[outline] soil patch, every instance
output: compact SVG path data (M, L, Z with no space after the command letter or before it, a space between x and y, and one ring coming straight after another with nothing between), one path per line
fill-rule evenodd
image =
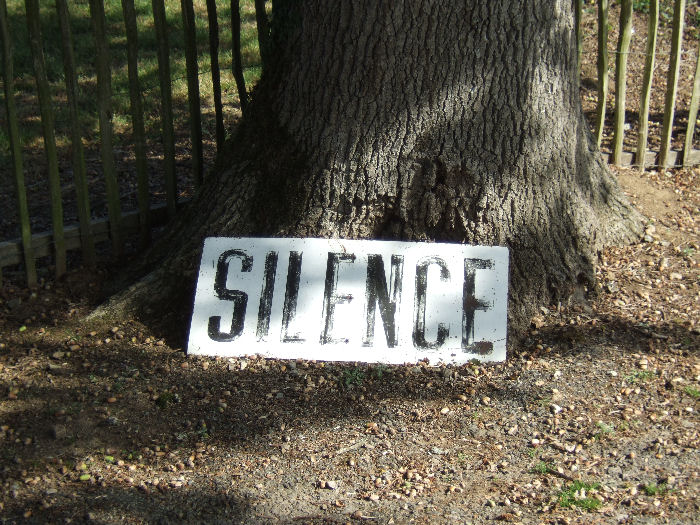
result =
M237 359L186 357L180 347L167 345L161 332L135 320L87 325L80 321L97 299L102 275L72 274L58 284L47 282L36 293L7 285L0 291L0 509L4 522L185 523L486 523L494 520L517 523L691 523L700 513L699 399L700 395L700 275L697 170L673 176L620 171L620 181L649 219L645 241L630 247L608 249L602 256L598 277L602 288L578 305L544 308L534 320L527 340L503 365L430 368L423 364L395 366L266 360L253 356Z

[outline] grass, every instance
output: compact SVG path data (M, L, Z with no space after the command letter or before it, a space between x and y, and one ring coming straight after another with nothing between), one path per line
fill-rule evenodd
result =
M564 508L576 507L589 511L598 509L603 504L599 499L588 497L588 493L595 492L600 487L600 483L587 483L579 481L574 481L565 489L560 492L558 496L559 505Z
M671 491L671 490L667 483L662 483L657 485L656 483L652 482L653 483L645 484L642 488L646 495L649 496L655 497L664 495Z
M540 461L533 467L532 472L538 474L547 474L550 472L554 471L554 468L550 465L548 464L544 461Z
M341 384L346 387L355 386L361 386L365 378L365 374L360 367L344 369L342 375L341 380Z
M15 98L25 154L43 155L43 145L23 0L7 0L8 20L14 51L13 59L16 87ZM87 145L95 145L98 138L98 122L96 109L97 89L94 62L94 44L87 0L74 0L69 3L76 65L80 90L80 118ZM135 0L139 43L139 67L147 141L160 144L160 96L156 40L150 0ZM113 118L116 144L129 143L131 139L131 127L125 31L120 0L105 0L106 25L112 62ZM54 2L41 2L41 25L46 65L56 115L56 141L63 158L68 156L69 140L69 119L63 73L60 33ZM183 27L179 1L167 0L166 17L169 29L170 62L176 135L188 133L187 90ZM205 136L214 136L213 93L208 38L208 26L205 0L194 0L200 86L203 114L203 132ZM217 0L220 41L219 59L221 72L221 84L225 119L232 120L238 106L238 95L231 70L232 56L231 50L230 1ZM261 74L253 0L242 0L241 5L241 44L245 78L249 91ZM5 111L0 111L0 171L9 170L11 163ZM9 177L8 173L0 173L0 179Z
M625 377L625 381L630 384L634 384L639 381L644 382L654 377L654 373L648 370L638 370L629 375Z
M614 425L605 423L602 421L598 421L596 425L600 431L595 433L593 437L598 440L605 436L611 436L615 431Z
M700 389L697 388L692 386L686 386L684 390L687 394L696 399L700 398Z

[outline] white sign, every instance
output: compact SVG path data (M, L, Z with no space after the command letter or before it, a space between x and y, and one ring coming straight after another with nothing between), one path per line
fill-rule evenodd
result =
M416 362L426 358L433 364L441 362L462 364L474 358L484 361L503 361L506 357L508 268L508 248L435 243L323 239L257 238L206 238L204 245L189 336L188 353L221 356L261 355L274 358L395 363Z

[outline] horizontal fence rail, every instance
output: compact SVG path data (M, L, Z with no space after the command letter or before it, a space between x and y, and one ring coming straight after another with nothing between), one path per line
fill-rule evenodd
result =
M236 108L245 115L249 96L247 88L269 61L270 3L263 0L194 0L137 2L133 0L92 0L79 4L61 0L0 0L0 30L7 132L12 160L10 179L15 183L20 238L0 242L0 284L4 267L22 265L28 286L36 286L35 258L52 256L57 277L66 271L66 251L82 250L82 264L95 265L95 243L109 243L113 258L121 258L127 237L137 236L140 250L150 242L151 229L173 219L184 200L178 198L175 130L188 129L189 178L197 188L204 182L203 128L213 129L217 153L225 145L222 85L233 85ZM607 162L620 166L667 168L700 164L700 152L693 141L700 97L700 47L683 50L687 0L617 0L575 0L574 27L579 69L585 40L582 23L584 12L596 12L597 103L590 128L599 146L612 120L611 153L602 153ZM15 98L28 95L26 84L18 91L19 76L15 77L13 49L23 46L31 52L33 78L46 158L50 197L52 231L31 235L22 153L22 134ZM62 67L70 126L69 141L79 224L64 226L52 94L57 84L49 84L44 49L53 44L46 35L49 6L58 21ZM99 141L93 150L97 150L107 218L90 219L91 202L86 179L86 154L83 145L87 131L78 101L86 96L85 69L94 74L92 119ZM649 117L661 12L672 30L670 55L659 151L648 151ZM692 59L695 72L687 123L681 151L671 149L674 116L676 112L679 68L684 53ZM115 142L129 143L135 152L136 210L123 211L115 155ZM643 81L639 87L627 85L627 68L631 42L635 38L633 24L648 23ZM128 77L115 87L114 67L115 25L119 27ZM153 206L148 184L154 175L148 166L156 161L161 165L165 204ZM129 105L125 112L131 137L116 129L114 120L115 96L129 92ZM157 115L160 155L147 148L144 119L148 111ZM632 152L623 149L629 109L639 109L636 146ZM612 58L608 53L611 10L619 9L617 45ZM75 52L76 32L93 44L89 65ZM202 89L209 76L215 116L206 115ZM186 79L185 96L180 93L179 106L187 108L186 115L176 115L174 85ZM609 93L609 70L614 61L614 112L606 118ZM640 88L640 108L626 108L625 94ZM139 66L145 52L158 59L153 74ZM147 93L158 102L148 110L143 102ZM25 43L10 32L13 27L27 37ZM178 61L185 64L177 71L171 66ZM148 35L140 26L148 18ZM229 70L223 67L222 57L230 61ZM16 20L24 18L23 28Z

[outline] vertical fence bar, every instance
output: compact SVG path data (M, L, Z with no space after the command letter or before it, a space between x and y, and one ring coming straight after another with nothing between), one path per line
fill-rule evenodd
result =
M96 257L92 232L89 193L87 183L86 170L78 105L78 90L77 77L70 24L70 14L66 0L56 0L57 14L60 28L65 81L69 113L73 171L76 191L76 199L80 230L82 254L84 264L92 268L96 263Z
M264 75L269 66L269 58L270 46L269 42L270 36L270 28L265 6L265 0L254 0L255 8L256 20L259 48L262 66L262 74Z
M141 92L138 69L138 36L136 14L133 0L121 0L127 39L127 53L130 105L131 109L133 138L135 150L137 177L137 197L139 212L139 221L140 243L141 248L145 248L150 242L150 203L149 188L143 108L141 97Z
M600 148L605 123L606 105L608 89L608 52L607 48L608 36L608 0L598 0L598 51L597 62L598 84L598 95L596 115L596 125L595 129L596 143Z
M688 164L689 156L692 151L692 143L694 135L699 103L700 103L700 44L698 47L696 62L696 67L693 88L689 110L688 121L683 151L682 164L686 165Z
M161 115L162 137L164 156L164 169L168 215L171 219L175 217L177 201L177 183L175 165L175 154L171 82L169 56L168 30L164 4L164 0L152 0L153 15L157 41L158 66L161 100Z
M21 145L16 107L14 97L14 80L12 50L12 43L7 16L6 0L0 0L0 36L2 43L2 63L3 67L5 107L6 107L10 145L17 196L19 219L27 284L31 288L37 285L37 277L32 242L31 231L22 160Z
M583 48L582 20L583 12L583 0L575 0L575 33L577 45L577 69L580 74L581 68L581 63Z
M660 167L665 168L671 143L678 78L679 74L684 22L685 8L685 0L675 0L674 5L674 12L671 54L668 73L667 82L661 143L658 162Z
M119 188L117 180L113 146L112 111L111 94L111 76L110 55L107 41L105 13L102 0L89 0L91 18L95 42L98 97L98 107L100 138L100 149L103 171L105 179L110 233L114 258L122 259L124 249Z
M55 122L48 79L46 73L42 42L41 38L40 15L38 0L25 0L25 6L27 19L29 38L40 109L44 146L47 159L47 164L53 234L53 239L55 254L55 273L57 278L66 273L66 252L63 225L63 216L61 187L55 138L54 122Z
M620 11L620 22L618 43L616 57L615 90L615 114L613 144L613 163L619 166L621 162L624 145L624 129L626 109L626 80L628 56L632 31L632 0L622 0Z
M649 7L645 65L640 101L638 142L637 146L636 161L641 171L645 170L645 160L647 148L648 136L648 126L649 108L655 60L655 53L658 33L659 11L659 0L650 0Z
M201 186L203 179L203 161L202 138L201 116L198 71L196 37L196 27L192 0L181 0L182 17L185 40L186 63L190 125L192 148L192 164L195 186Z
M248 97L242 67L241 42L241 24L239 0L231 0L231 20L232 42L232 71L236 84L242 113L245 115L247 108Z
M220 41L217 14L216 0L207 0L207 8L209 32L209 40L211 71L215 110L216 130L216 137L217 153L221 152L225 139L225 130L223 120L223 113L220 74L219 57L218 59Z

